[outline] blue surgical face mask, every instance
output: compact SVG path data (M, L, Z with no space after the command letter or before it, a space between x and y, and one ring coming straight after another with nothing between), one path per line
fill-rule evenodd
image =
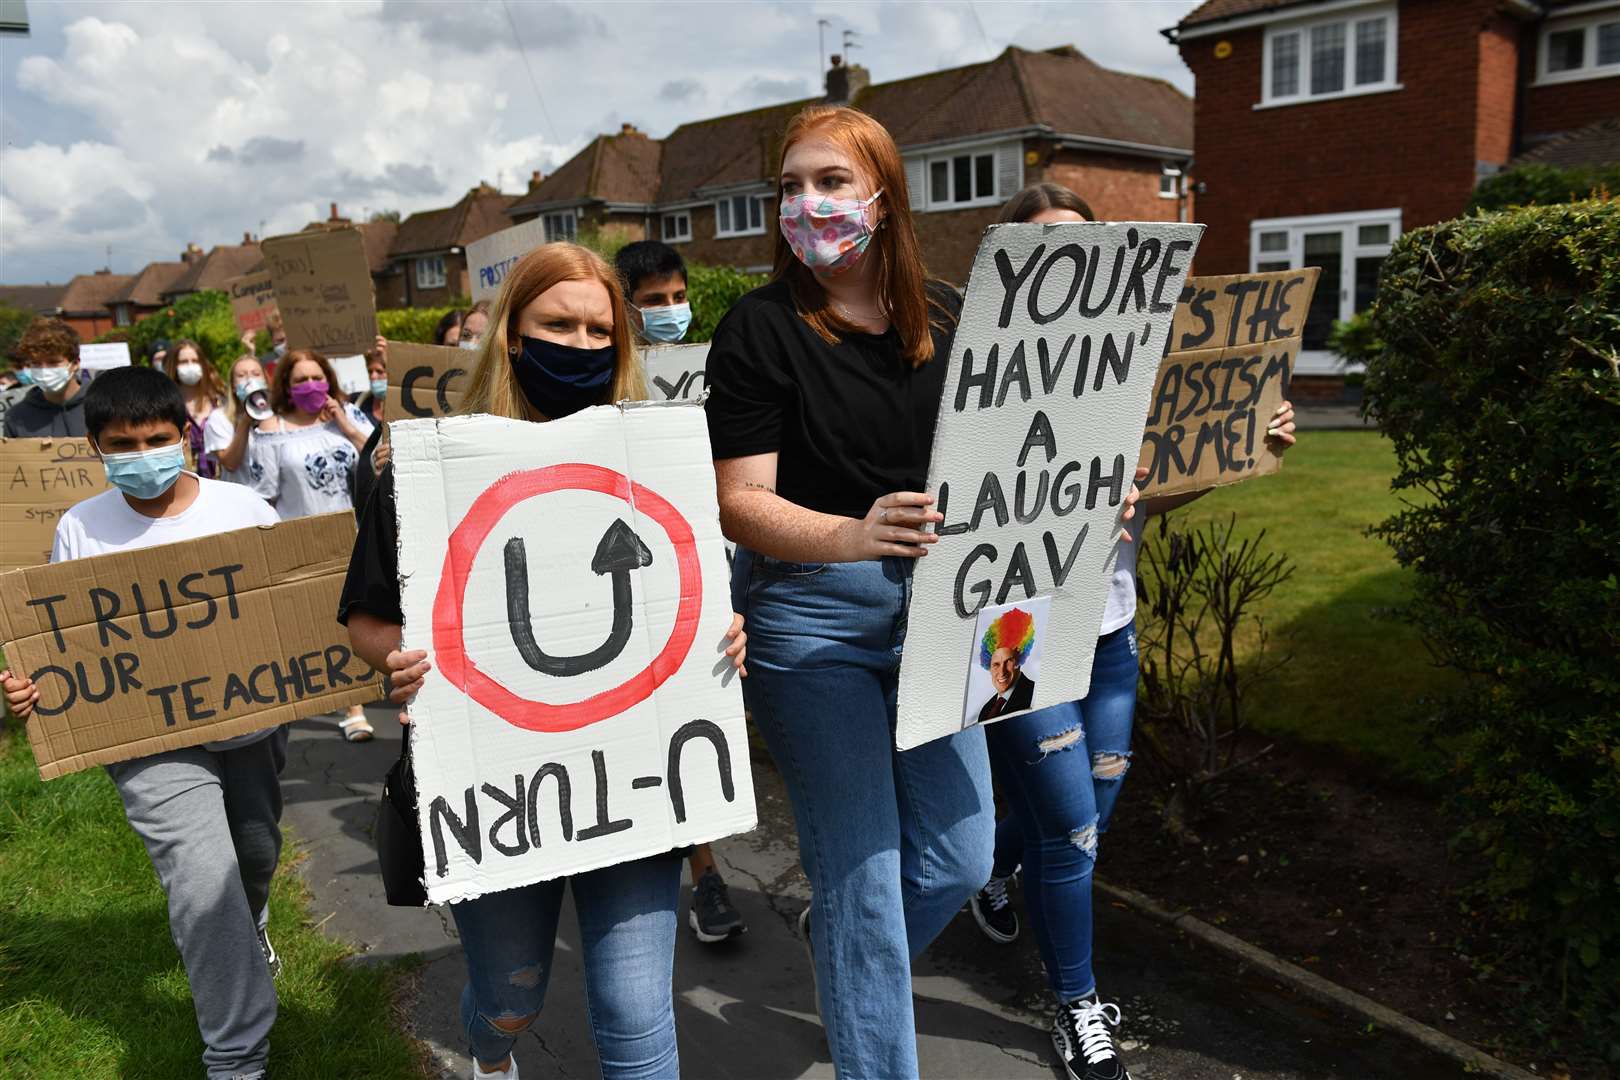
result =
M73 365L50 367L34 367L25 369L30 376L33 383L39 386L46 392L55 393L62 391L73 378L74 370Z
M178 443L143 451L103 454L102 458L109 481L127 495L138 500L150 500L161 496L174 485L184 466L184 447Z
M32 374L29 369L25 368L16 370L16 376L18 380L18 385L23 386L28 386L33 385L34 380Z
M691 323L691 310L688 302L666 306L638 308L642 321L642 335L650 342L666 344L677 343L683 339Z
M509 349L516 379L520 388L532 406L549 419L560 419L588 407L607 403L616 366L616 350L613 344L591 350L563 345L543 339L523 336L520 348L514 346Z
M370 380L370 390L372 395L379 399L385 398L388 384L386 378Z

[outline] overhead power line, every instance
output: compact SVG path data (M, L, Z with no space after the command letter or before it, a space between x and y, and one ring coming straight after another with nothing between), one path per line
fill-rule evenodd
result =
M555 127L552 121L536 78L507 0L500 0L504 11L530 82L554 145L560 144Z

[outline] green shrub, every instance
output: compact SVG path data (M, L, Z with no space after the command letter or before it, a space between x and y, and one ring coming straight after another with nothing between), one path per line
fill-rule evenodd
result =
M35 317L31 312L0 302L0 368L11 367L11 353L22 333Z
M1393 487L1415 494L1407 509L1376 527L1419 578L1410 616L1441 660L1470 675L1470 690L1444 714L1459 744L1453 774L1457 806L1466 824L1458 841L1483 855L1486 874L1471 898L1511 924L1521 977L1543 984L1525 1003L1543 1021L1576 1020L1620 1057L1620 777L1620 255L1620 200L1601 199L1468 217L1406 234L1386 261L1368 326L1350 336L1367 366L1366 407L1395 446L1399 469Z
M768 275L747 273L728 266L689 265L688 270L688 296L693 315L691 327L685 340L689 343L710 341L717 325L736 300L746 293L765 284L768 279Z
M388 340L435 344L434 333L440 320L452 307L390 309L378 310L377 315L379 333Z
M1620 162L1602 166L1582 168L1562 168L1541 164L1526 164L1488 177L1476 187L1468 207L1469 211L1486 211L1533 205L1551 205L1587 199L1593 195L1620 194Z
M127 340L133 361L143 364L154 341L192 338L203 349L205 360L212 363L227 381L230 367L245 350L231 310L228 295L221 290L208 290L186 296L128 328L120 328L101 336L98 341Z

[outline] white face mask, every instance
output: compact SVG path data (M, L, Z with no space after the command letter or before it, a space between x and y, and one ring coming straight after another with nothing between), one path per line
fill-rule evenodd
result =
M475 339L463 339L458 342L459 349L474 351L480 349L480 342Z
M50 367L32 367L27 369L34 383L50 394L62 391L73 378L74 370L73 365Z
M176 376L180 383L187 386L197 385L202 380L203 372L201 364L196 362L185 362L177 365Z

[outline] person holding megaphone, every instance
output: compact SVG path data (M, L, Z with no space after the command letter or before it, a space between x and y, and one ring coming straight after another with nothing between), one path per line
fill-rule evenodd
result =
M247 468L253 437L260 431L274 432L282 429L270 403L268 384L263 367L254 355L244 354L231 366L230 377L232 393L228 408L217 408L210 412L204 426L204 451L218 459L220 479L238 483L249 483L250 474Z

